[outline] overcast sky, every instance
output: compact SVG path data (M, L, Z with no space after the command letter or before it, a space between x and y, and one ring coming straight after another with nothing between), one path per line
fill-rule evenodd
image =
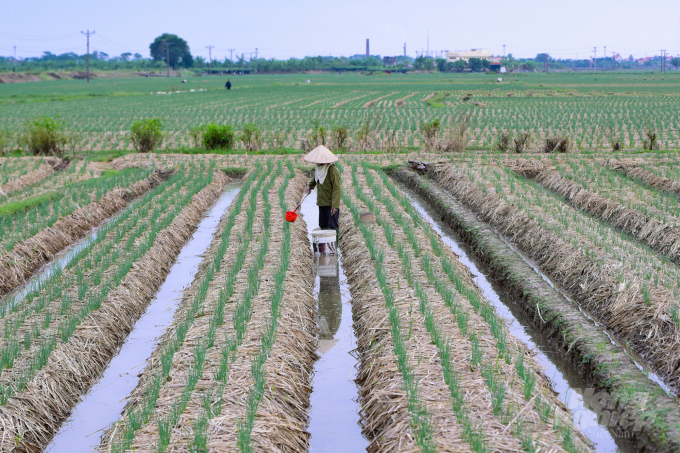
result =
M258 57L277 59L320 55L348 56L365 52L365 40L369 37L371 54L402 55L405 42L408 56L426 48L429 33L429 50L463 50L473 48L486 48L496 55L503 55L503 43L507 52L522 57L532 57L543 51L560 58L590 58L596 46L598 56L615 51L626 57L631 54L637 57L658 55L663 48L671 55L680 54L680 0L529 0L515 1L486 0L468 1L452 0L390 1L362 0L329 1L325 0L247 0L239 1L201 0L108 0L5 0L0 15L0 55L11 56L15 45L19 57L39 56L44 51L86 53L85 38L79 33L88 29L97 31L91 39L91 49L105 52L112 56L127 52L149 55L149 43L157 36L165 32L177 34L187 41L194 55L208 56L207 45L213 45L212 57L219 60L229 56L232 47L235 55L258 51Z

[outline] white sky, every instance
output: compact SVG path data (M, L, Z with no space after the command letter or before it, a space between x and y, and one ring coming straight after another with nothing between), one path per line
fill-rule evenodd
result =
M631 54L637 57L658 55L663 48L671 55L680 54L680 1L676 0L527 0L427 1L381 0L289 0L199 1L183 0L4 0L0 14L0 55L11 56L15 45L19 57L39 56L44 51L86 53L85 39L80 30L95 30L96 34L91 38L91 50L103 51L112 56L128 51L149 57L149 42L164 32L177 34L188 42L193 55L208 56L207 45L213 45L212 58L223 59L233 47L236 54L258 51L260 57L277 59L321 55L347 56L365 52L365 39L370 38L371 54L402 55L405 42L408 55L415 56L415 50L426 49L428 32L430 50L486 48L496 55L502 55L504 43L508 52L520 57L533 57L543 50L558 58L591 58L593 47L597 47L597 55L602 57L606 45L608 56L613 49L625 57Z

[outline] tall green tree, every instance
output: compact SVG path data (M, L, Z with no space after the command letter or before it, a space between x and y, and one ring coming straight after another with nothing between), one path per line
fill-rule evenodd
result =
M194 61L188 45L186 41L176 35L165 33L156 38L150 45L150 54L153 59L157 61L166 61L167 54L166 51L166 43L169 43L169 64L174 70L180 65L186 68L193 66Z

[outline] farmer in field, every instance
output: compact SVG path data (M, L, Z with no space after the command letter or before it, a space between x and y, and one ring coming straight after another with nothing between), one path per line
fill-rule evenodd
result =
M225 85L226 89L229 90L231 89L232 85L229 79L228 79Z
M333 153L324 146L320 145L302 158L306 161L316 164L314 175L311 179L306 190L307 195L317 186L317 204L319 208L319 227L323 230L338 230L339 226L339 210L341 194L341 182L339 173L336 167L332 164L339 160Z

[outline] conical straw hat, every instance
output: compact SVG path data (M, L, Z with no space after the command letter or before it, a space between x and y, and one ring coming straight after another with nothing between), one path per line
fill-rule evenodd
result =
M313 150L302 158L308 162L318 164L325 164L332 163L338 161L338 158L328 149L324 146L320 145Z

